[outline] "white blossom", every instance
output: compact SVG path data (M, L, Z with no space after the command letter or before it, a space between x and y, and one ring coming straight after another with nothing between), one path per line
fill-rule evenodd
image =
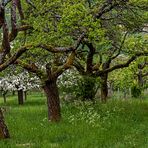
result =
M28 72L25 71L16 75L12 75L8 74L6 77L2 78L0 78L0 90L3 91L10 91L21 90L26 91L32 89L41 87L40 86L40 82L39 78L35 76L33 77L30 76Z

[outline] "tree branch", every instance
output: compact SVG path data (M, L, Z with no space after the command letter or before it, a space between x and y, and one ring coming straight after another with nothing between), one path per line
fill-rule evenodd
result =
M0 8L0 28L3 26L5 18L5 13L3 5L1 3Z
M4 62L4 63L0 65L0 71L4 70L5 69L10 65L14 63L22 54L28 50L30 50L28 49L32 46L29 45L27 46L21 47L21 48L17 50L17 52L13 55L11 56L13 57L11 57Z
M84 73L85 75L85 69L80 63L80 61L79 63L76 59L73 63L73 65L79 72L80 73L83 75Z
M115 59L118 55L119 57L119 55L121 51L125 41L128 34L128 32L126 32L123 37L123 41L122 39L119 49L118 47L116 47L118 50L117 54L111 57L111 60Z
M45 73L38 68L34 63L30 64L27 63L20 60L16 60L15 64L17 64L21 66L23 68L30 72L35 73L38 77L42 79L44 76L45 78Z
M12 1L11 12L11 33L9 35L9 40L10 42L14 40L16 37L18 32L16 24L16 8L17 4L16 0L14 0Z
M142 56L148 56L148 52L140 52L142 53L137 53L127 60L128 61L122 64L119 64L112 67L104 70L98 71L95 73L95 76L101 76L103 74L111 72L114 70L127 67L135 60L139 57Z
M72 49L73 49L71 53L67 58L66 63L59 67L54 74L57 78L59 75L60 75L66 70L72 66L76 55L76 51L79 47L83 39L84 39L85 33L82 33L78 39L76 43Z
M24 14L22 8L21 1L19 0L17 0L17 8L20 15L21 20L24 20Z
M35 9L36 9L36 7L31 0L26 0L26 1L29 5Z
M57 77L63 73L63 72L71 67L74 61L76 53L74 52L76 51L72 51L72 52L67 58L66 63L59 67L54 73L55 77Z
M81 42L83 39L85 35L83 32L78 39L74 46L66 47L55 47L50 45L42 44L37 45L36 47L42 48L50 52L55 53L60 53L73 51L78 50L76 49L80 46Z
M13 0L3 0L3 5L5 6L10 2Z
M36 47L45 49L46 50L53 53L60 53L73 51L75 49L72 47L67 47L69 48L65 47L52 47L54 46L43 44L39 44L41 45L37 45Z
M143 74L142 73L142 77L148 76L148 72Z
M95 14L97 15L94 17L98 19L102 17L102 15L110 11L119 5L119 4L115 2L113 5L112 1L110 2L106 1L102 7L100 9L98 13L99 14Z
M29 25L23 25L19 27L17 27L18 32L21 31L25 31L29 29L33 29L33 27Z

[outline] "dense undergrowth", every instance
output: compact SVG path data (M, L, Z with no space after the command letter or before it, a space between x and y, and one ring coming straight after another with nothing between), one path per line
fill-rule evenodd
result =
M16 97L9 97L7 100L7 104L3 105L2 98L0 98L0 105L4 107L5 116L8 127L11 135L11 139L7 140L0 140L0 148L30 147L33 148L148 148L148 103L147 99L141 100L142 99L130 100L109 100L107 104L102 104L98 102L95 104L88 102L83 103L78 101L72 103L62 102L62 113L63 117L61 122L57 124L49 123L46 116L47 116L46 99L39 94L35 95L36 94L28 96L28 99L23 106L18 106Z

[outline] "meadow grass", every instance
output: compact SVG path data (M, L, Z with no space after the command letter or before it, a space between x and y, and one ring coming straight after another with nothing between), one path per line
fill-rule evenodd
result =
M47 119L47 114L46 101L45 97L40 94L33 94L28 96L28 99L23 106L18 106L16 96L12 97L8 97L7 104L3 104L2 98L0 98L0 106L6 107L5 116L6 122L9 129L11 135L11 139L7 140L0 140L0 148L15 148L19 147L42 148L148 148L148 103L147 99L143 100L139 99L133 100L109 100L107 104L103 104L99 103L93 104L89 102L85 102L85 103L77 101L72 103L62 102L62 115L63 117L61 123L50 123Z

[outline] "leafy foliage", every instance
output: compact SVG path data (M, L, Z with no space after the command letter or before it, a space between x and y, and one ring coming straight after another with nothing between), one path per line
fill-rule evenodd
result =
M137 86L133 86L131 89L132 97L137 98L141 96L142 92L141 93L141 88Z

